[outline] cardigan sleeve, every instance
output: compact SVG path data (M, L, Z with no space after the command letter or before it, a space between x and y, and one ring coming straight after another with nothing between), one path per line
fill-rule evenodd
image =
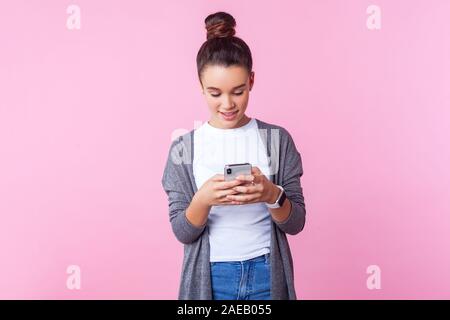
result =
M285 190L286 196L291 202L291 210L289 216L283 221L279 222L273 219L272 219L282 231L288 234L293 235L297 234L304 229L306 212L304 198L300 178L303 174L303 172L301 156L296 147L291 135L285 129L285 132L287 139L285 151L285 157L284 166L282 172L282 186Z
M166 163L162 179L162 185L167 195L168 199L169 218L172 228L174 234L179 241L184 244L188 244L194 242L202 233L206 225L206 224L200 227L195 226L188 221L186 215L186 210L190 204L190 202L184 190L185 183L183 179L183 173L184 167L181 163L177 163L173 157L176 156L176 152L181 152L174 147L180 146L181 141L179 137L172 144L169 151L169 155Z

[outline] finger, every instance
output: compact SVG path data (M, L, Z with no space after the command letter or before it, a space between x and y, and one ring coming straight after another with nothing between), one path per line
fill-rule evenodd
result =
M232 200L222 200L224 201L220 202L220 205L235 205L244 204L244 203Z
M229 205L234 204L234 201L226 199L226 198L219 200L216 205Z
M258 203L262 202L258 199L254 199L250 201L234 201L234 200L230 203L235 204L240 204L238 205L249 204Z
M261 195L260 193L254 193L254 194L236 195L226 195L227 199L240 202L244 202L246 203L255 200L259 199Z
M254 193L259 192L259 187L255 185L247 184L249 185L243 186L237 186L232 189L235 190L239 192L240 193L246 194L250 194Z
M240 175L236 177L237 180L244 181L253 182L255 180L255 176L253 175Z
M239 192L233 189L226 189L228 190L224 190L218 191L217 196L219 198L225 198L226 200L226 196L229 195L234 195L239 194Z
M222 190L229 189L242 184L242 181L238 180L229 180L231 181L227 181L219 182L217 183L216 188L218 190Z
M253 183L255 184L259 184L264 183L262 182L268 178L263 174L261 173L258 174L254 174L254 178L255 176Z
M261 175L262 173L260 169L258 167L254 166L253 168L252 166L251 173L254 175Z
M237 204L237 202L229 199L228 200L226 196L224 196L224 197L217 200L216 202L221 205L226 205Z
M244 186L249 185L256 185L261 184L264 178L263 178L264 176L263 175L259 176L249 175L251 176L243 176L241 181L245 182Z
M224 181L224 174L217 174L213 176L212 179L214 181Z
M252 187L260 187L261 185L262 184L255 182L257 183L253 182L245 182L239 186L247 187L251 186Z

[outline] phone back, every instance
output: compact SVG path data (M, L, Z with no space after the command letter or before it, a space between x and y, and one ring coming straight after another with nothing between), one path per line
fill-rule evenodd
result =
M250 175L251 173L251 164L249 163L241 163L239 164L231 164L225 165L224 169L224 173L225 181L234 180L237 176L242 175Z

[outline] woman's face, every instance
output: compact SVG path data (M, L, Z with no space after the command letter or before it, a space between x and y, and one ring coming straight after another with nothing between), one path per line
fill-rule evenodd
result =
M249 119L245 114L249 98L249 94L254 82L254 71L249 74L246 68L239 66L232 66L226 67L215 65L210 65L205 68L202 75L202 91L205 96L207 104L211 113L209 124L215 127L226 129L236 128L245 125Z

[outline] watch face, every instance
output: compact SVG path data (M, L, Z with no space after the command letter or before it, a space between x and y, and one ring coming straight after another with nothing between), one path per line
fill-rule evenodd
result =
M282 207L284 202L286 198L286 195L284 191L283 191L278 203L280 207Z

